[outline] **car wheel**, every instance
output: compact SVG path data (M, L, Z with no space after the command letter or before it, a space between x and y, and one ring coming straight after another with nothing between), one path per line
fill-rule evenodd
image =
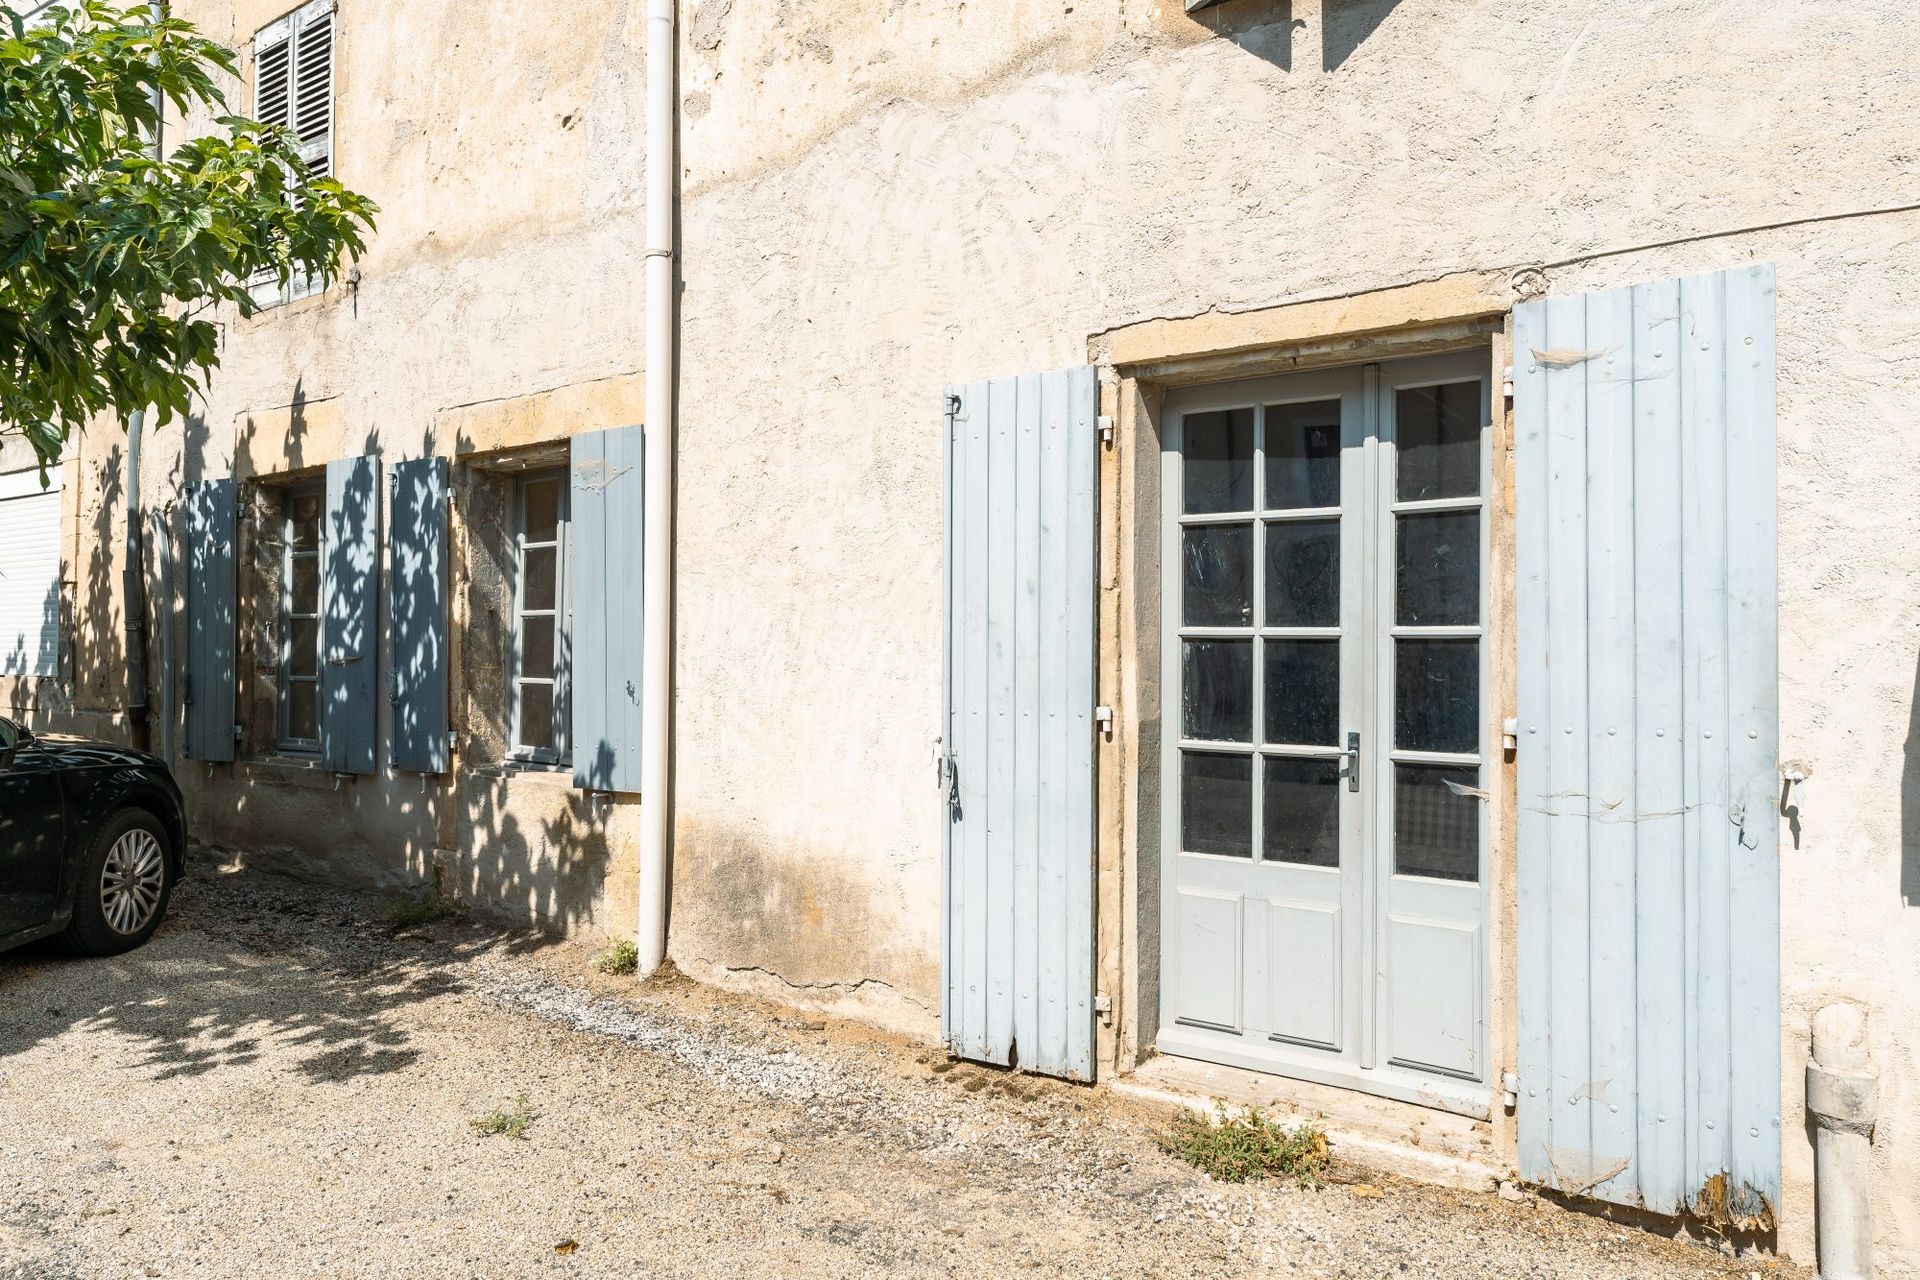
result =
M129 808L116 813L98 830L83 864L71 921L62 940L68 952L96 956L117 955L141 945L152 935L164 915L173 884L173 864L166 832L158 820L146 810Z

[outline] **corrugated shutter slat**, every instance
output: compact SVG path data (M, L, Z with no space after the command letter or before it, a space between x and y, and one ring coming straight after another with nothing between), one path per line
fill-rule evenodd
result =
M945 860L943 1023L955 1055L1084 1080L1093 1077L1093 877L1098 388L1094 369L1085 367L955 387L948 394L958 405L947 430L946 572L947 586L946 741L951 770Z
M321 709L322 756L327 767L335 772L368 773L375 771L377 646L378 626L377 566L380 537L379 461L371 456L336 460L327 463L324 554L326 566L322 632Z
M571 445L571 528L567 559L571 610L571 740L575 785L585 790L632 793L641 789L642 602L644 530L644 428L632 426L577 435Z
M448 466L443 458L403 461L393 465L389 539L388 610L391 645L392 762L396 768L427 774L445 773L449 767L448 614Z
M1519 1153L1523 1177L1569 1193L1751 1229L1771 1229L1781 1194L1776 516L1773 269L1766 265L1525 304L1515 309L1515 371L1518 664Z
M185 711L185 753L189 758L224 763L235 759L236 573L235 544L235 482L229 478L188 484L186 496L186 609L187 625Z

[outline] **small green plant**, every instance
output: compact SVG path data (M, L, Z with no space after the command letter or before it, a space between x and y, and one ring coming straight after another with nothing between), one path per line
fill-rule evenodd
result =
M600 973L617 976L633 975L637 970L638 964L637 944L632 940L623 938L613 938L605 949L596 955L592 963L594 968Z
M1212 1116L1183 1110L1157 1138L1161 1148L1200 1169L1218 1182L1238 1183L1260 1177L1285 1177L1305 1190L1323 1186L1330 1163L1330 1150L1325 1131L1317 1121L1306 1121L1289 1128L1265 1117L1256 1107L1234 1115L1222 1104Z
M529 1128L536 1115L531 1109L526 1095L521 1094L514 1099L510 1109L496 1108L483 1116L471 1117L468 1122L475 1132L483 1136L503 1136L515 1139L525 1139Z
M402 899L394 903L388 910L387 917L390 924L396 930L405 929L449 919L464 919L468 912L465 904L437 893L430 893L422 897Z

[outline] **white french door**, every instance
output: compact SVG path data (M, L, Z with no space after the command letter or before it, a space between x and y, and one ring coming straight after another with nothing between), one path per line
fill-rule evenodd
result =
M1477 351L1170 392L1164 415L1161 1051L1356 1087L1467 1112L1485 1111L1487 1045L1485 756L1488 355Z

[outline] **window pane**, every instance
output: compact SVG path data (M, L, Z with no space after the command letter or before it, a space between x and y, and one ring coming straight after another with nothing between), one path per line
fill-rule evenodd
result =
M1478 789L1479 770L1473 768L1404 764L1396 764L1394 791L1395 874L1473 882L1478 879L1480 801L1453 788Z
M524 554L525 583L522 606L526 610L551 610L555 608L557 551L554 547L528 548Z
M317 739L319 735L318 721L319 687L316 681L292 682L288 688L288 738L310 740Z
M1400 625L1477 625L1480 619L1480 517L1478 512L1450 512L1397 516L1397 618Z
M1339 640L1269 640L1265 642L1266 708L1265 741L1279 744L1325 746L1338 745L1340 674Z
M289 501L289 540L296 549L313 550L319 545L321 500L320 495L311 493L293 495Z
M1339 808L1341 777L1339 761L1268 757L1264 762L1263 860L1336 868L1340 861Z
M1182 753L1181 844L1182 851L1251 857L1252 757L1189 752Z
M1249 741L1252 728L1252 642L1239 640L1191 640L1183 643L1184 691L1183 735L1190 739L1243 742Z
M1183 461L1185 512L1193 514L1251 510L1253 503L1253 410L1249 408L1188 414L1183 419L1184 438Z
M524 677L550 679L554 673L554 627L551 618L534 618L527 621L522 638L520 675Z
M1400 639L1396 641L1395 744L1396 749L1469 753L1479 751L1479 640L1424 640Z
M1190 626L1251 626L1253 610L1252 525L1198 526L1183 530L1184 594L1183 622Z
M1267 406L1265 443L1266 455L1265 506L1270 509L1340 506L1340 401L1331 400L1306 404Z
M299 614L317 614L319 610L319 562L317 556L296 556L291 563L290 600L291 612Z
M291 676L317 677L319 669L318 660L319 644L318 619L292 620L289 629L289 660L288 671Z
M1481 386L1477 380L1440 386L1400 390L1396 396L1397 496L1400 501L1472 496L1479 494L1481 406Z
M1338 520L1268 522L1265 529L1266 545L1265 623L1269 626L1339 626L1340 529Z
M524 515L526 540L530 542L551 542L557 539L560 496L560 481L556 477L526 481L524 488Z
M554 744L554 721L553 688L550 684L528 683L520 686L520 711L517 745L530 748L551 749Z

